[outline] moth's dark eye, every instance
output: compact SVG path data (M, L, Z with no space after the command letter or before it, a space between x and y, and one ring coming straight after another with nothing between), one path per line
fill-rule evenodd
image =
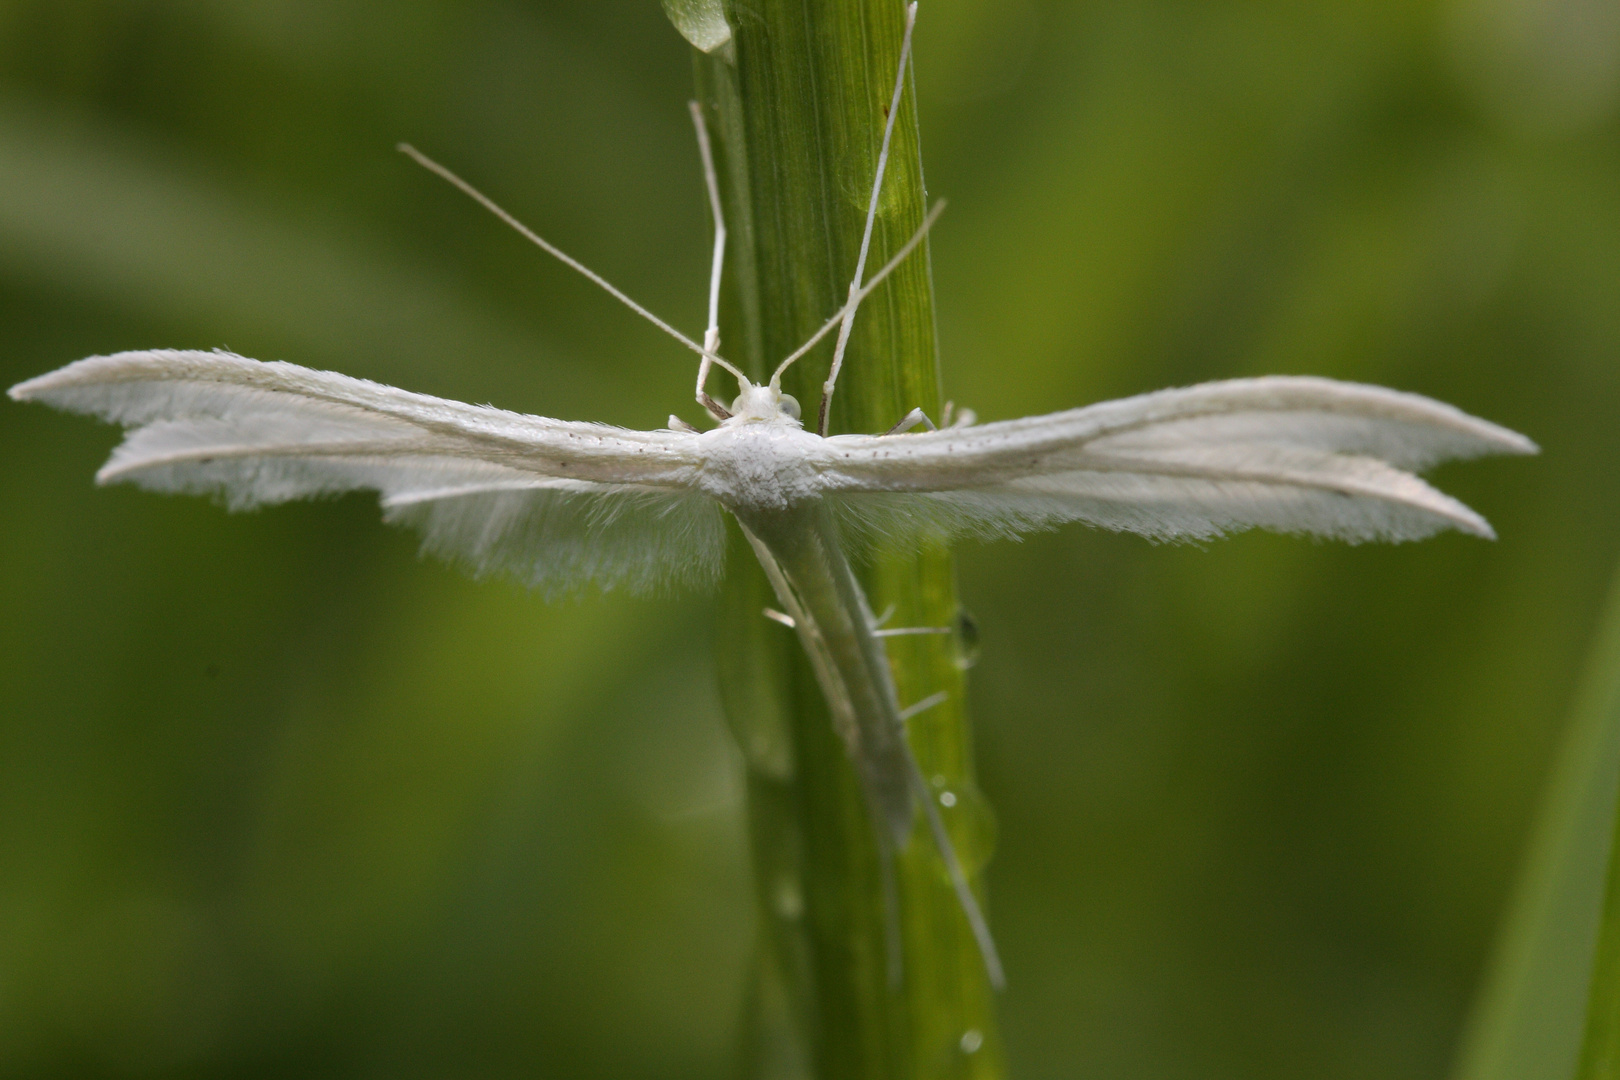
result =
M780 397L779 406L784 413L797 420L801 418L801 408L799 402L792 395L782 394Z

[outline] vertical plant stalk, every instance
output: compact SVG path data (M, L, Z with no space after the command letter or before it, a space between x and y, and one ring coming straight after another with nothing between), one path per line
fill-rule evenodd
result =
M1588 1001L1585 1032L1577 1075L1577 1080L1620 1080L1620 861L1611 852L1604 907L1601 918L1599 939L1594 958Z
M718 641L723 701L748 763L749 814L762 934L747 1037L750 1075L881 1078L999 1077L1005 1074L986 967L935 847L919 827L895 858L893 899L886 900L883 857L862 785L838 736L814 672L791 631L762 617L776 597L739 529L734 536ZM724 9L734 37L713 55L696 55L697 90L716 143L730 241L721 351L759 381L843 303L856 260L901 45L905 12L903 0L761 0ZM914 406L941 415L931 283L925 247L867 300L855 322L831 415L830 431L885 431ZM989 812L973 781L959 635L889 637L887 650L899 701L910 704L944 690L945 702L909 720L908 739L968 874L982 870L994 838ZM892 609L890 627L955 627L960 618L950 557L940 546L871 557L857 572L874 610ZM914 98L908 72L868 265L880 265L922 223L925 207ZM784 382L812 417L832 357L829 341L790 370ZM898 917L899 971L891 962L891 905Z
M1614 830L1620 792L1620 574L1616 575L1551 776L1524 866L1500 928L1495 953L1467 1027L1452 1080L1564 1080L1619 1076L1612 1054L1620 1016L1620 889L1616 885Z
M1576 1080L1620 1080L1620 847L1614 840L1620 833L1611 823L1604 852L1594 850L1588 855L1596 865L1601 865L1601 854L1607 854L1606 887L1592 962L1585 1013L1585 1028ZM1610 747L1620 740L1620 645L1620 576L1611 590L1609 607L1587 677L1587 707L1600 719ZM1620 803L1615 797L1620 763L1612 753L1595 755L1600 780L1614 805ZM1620 821L1620 804L1608 812L1610 822Z

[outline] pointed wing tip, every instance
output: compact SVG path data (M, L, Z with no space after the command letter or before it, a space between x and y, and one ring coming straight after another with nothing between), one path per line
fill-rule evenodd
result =
M1537 443L1526 436L1506 427L1474 417L1467 417L1473 423L1487 445L1483 449L1483 454L1503 454L1517 456L1530 456L1539 454L1542 450Z
M99 487L126 481L134 470L129 465L109 461L94 474L94 483Z
M274 366L247 359L225 349L204 350L146 349L91 356L74 361L54 370L14 385L7 390L7 396L16 401L43 401L54 404L49 397L53 392L108 383L161 378L166 370L165 365L179 363L194 368L199 364L214 362L224 369L239 370L245 365L270 368Z
M54 370L16 384L7 390L7 396L16 401L31 401L44 399L50 392L84 382L95 381L91 376L109 362L113 362L131 354L122 353L111 356L92 356L72 362Z
M1497 534L1487 520L1471 508L1449 497L1445 497L1450 506L1446 507L1443 514L1446 524L1440 528L1448 527L1465 534L1486 540L1494 541L1498 539Z
M22 402L35 400L43 393L48 391L51 387L54 379L65 369L58 370L23 381L10 387L7 391L7 395L11 400Z
M54 370L16 384L7 390L7 396L16 401L28 401L47 400L51 392L91 380L86 379L86 365L109 358L97 356L75 361Z
M1524 435L1504 429L1509 437L1506 453L1527 456L1537 455L1542 451L1537 443Z
M16 384L7 390L7 396L14 401L25 402L39 401L48 404L57 404L50 398L54 392L96 382L98 374L106 362L117 357L94 356L72 362L54 370Z

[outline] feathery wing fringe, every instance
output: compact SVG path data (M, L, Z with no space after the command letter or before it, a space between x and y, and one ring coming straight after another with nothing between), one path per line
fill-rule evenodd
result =
M99 416L132 429L97 476L102 483L127 480L157 491L215 494L233 510L355 490L378 491L388 520L416 525L425 535L424 549L483 572L501 571L554 591L586 581L648 590L669 579L703 584L718 577L724 538L718 508L691 487L697 466L688 436L545 419L414 394L363 380L218 352L146 351L83 360L12 388L9 396Z
M1008 536L1073 520L1159 539L1203 539L1252 526L1357 541L1417 539L1448 528L1493 538L1485 519L1408 472L1443 461L1496 453L1533 454L1537 447L1523 436L1418 395L1312 377L1269 377L1211 383L1149 394L1038 417L903 436L846 436L829 440L829 490L846 529L875 541L918 533Z
M687 492L619 489L582 485L578 490L558 487L473 489L412 500L384 499L385 521L415 526L423 535L423 551L468 567L476 574L503 573L550 595L567 592L587 581L603 587L623 586L634 592L653 592L668 584L709 586L717 582L723 569L724 529L719 506L709 497Z

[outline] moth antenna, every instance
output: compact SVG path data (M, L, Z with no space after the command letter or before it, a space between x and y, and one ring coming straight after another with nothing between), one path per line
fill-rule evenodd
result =
M426 169L444 179L480 204L524 237L601 288L634 312L708 361L741 378L741 372L726 360L686 336L633 300L604 278L535 233L481 192L447 168L422 153L409 144L401 142L396 148Z
M914 0L906 9L905 28L895 84L889 107L859 254L829 374L823 386L816 429L819 435L826 437L830 403L851 331L860 293L865 264L875 223L875 216L885 172L894 128L905 83L905 76L917 14L917 4Z
M689 105L698 143L714 226L714 242L709 290L708 322L704 342L704 350L697 376L695 396L697 401L717 419L723 421L732 415L706 392L706 382L711 366L711 357L719 349L719 303L727 233L711 145L701 103L693 99Z
M873 275L853 298L840 308L808 339L780 363L773 373L771 384L774 388L780 389L780 378L787 368L807 353L829 333L840 325L846 313L865 299L916 250L946 208L947 202L944 198L937 200L919 227L908 240L882 268Z

